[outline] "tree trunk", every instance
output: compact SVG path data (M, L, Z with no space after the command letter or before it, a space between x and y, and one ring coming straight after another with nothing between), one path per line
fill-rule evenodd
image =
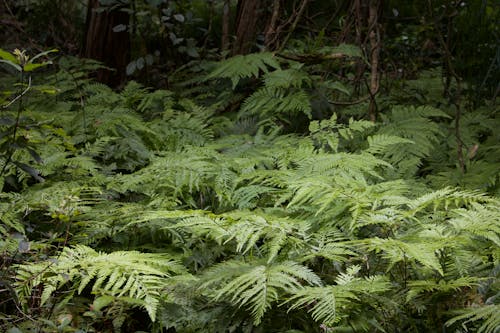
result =
M371 121L375 122L376 118L376 103L375 96L378 92L380 83L379 72L379 57L381 45L379 23L379 13L381 6L380 0L370 0L369 7L368 33L368 37L370 45L370 54L371 72L369 90L370 96L371 96L369 108L369 117Z
M225 0L224 3L223 7L222 26L221 48L222 51L229 49L229 37L230 15L230 0Z
M102 83L115 87L119 86L125 79L125 73L126 67L130 60L130 37L128 32L129 20L129 14L117 8L110 9L100 7L99 0L88 0L85 42L83 53L83 57L94 59L102 62L114 70L100 70L97 74L97 80Z
M279 36L278 27L278 23L280 12L280 4L281 0L273 0L273 9L271 18L268 24L265 32L264 37L265 46L267 50L271 50L275 49L278 41Z
M261 0L239 0L237 8L236 31L236 37L232 51L233 55L249 53L255 43L255 39L258 32L259 13L261 2Z

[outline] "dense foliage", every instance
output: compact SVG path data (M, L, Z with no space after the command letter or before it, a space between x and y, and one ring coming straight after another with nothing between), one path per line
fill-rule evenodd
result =
M366 56L363 49L351 43L325 48L319 41L312 60L307 38L300 34L283 52L258 52L213 60L211 55L191 61L169 73L169 89L155 89L131 79L115 90L94 80L94 74L104 68L100 62L46 51L38 54L0 49L0 64L5 75L0 79L0 331L11 332L434 332L498 332L500 328L500 283L500 106L490 94L489 76L478 94L472 92L474 78L443 80L442 67L432 64L416 69L410 76L389 79L376 97L377 119L366 120L374 97L352 101L361 92L370 92L351 80ZM178 12L199 6L196 2L179 1ZM402 46L394 37L388 45L395 49ZM341 53L341 59L317 58ZM32 2L35 7L49 2Z

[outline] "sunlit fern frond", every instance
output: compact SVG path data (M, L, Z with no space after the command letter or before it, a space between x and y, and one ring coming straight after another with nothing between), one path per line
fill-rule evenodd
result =
M161 292L170 277L179 274L186 274L184 267L171 257L164 254L151 254L134 251L118 251L107 254L98 252L81 244L73 247L64 249L57 258L34 264L19 265L17 271L17 290L22 298L29 298L33 288L39 286L43 287L41 301L43 305L58 290L66 286L80 294L87 286L91 286L92 292L98 295L109 295L117 297L125 296L140 303L147 311L152 321L154 321L161 296Z
M360 278L355 276L357 272L354 269L340 275L336 284L326 286L314 287L308 287L295 291L292 297L285 302L291 304L289 310L303 308L312 314L313 319L319 323L322 323L328 326L336 324L344 318L348 317L348 313L343 313L343 309L362 300L363 296L368 295L373 295L384 292L390 289L390 283L382 276L376 276L364 278Z
M199 287L203 290L212 298L217 301L225 300L237 306L248 308L251 312L255 324L257 325L261 322L262 318L268 309L279 300L281 294L286 293L294 292L303 288L303 285L321 285L321 279L308 268L291 261L279 262L268 264L253 261L246 263L236 260L231 260L215 266L207 271L202 278L203 284Z

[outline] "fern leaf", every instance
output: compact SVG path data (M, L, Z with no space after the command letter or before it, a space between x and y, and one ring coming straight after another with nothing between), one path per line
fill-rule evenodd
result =
M390 284L384 277L376 276L363 279L353 277L352 273L348 273L343 277L344 284L331 285L322 287L307 287L294 292L294 295L285 303L292 303L288 311L299 308L308 308L308 312L311 312L314 320L329 325L336 324L341 318L348 315L341 312L338 316L338 311L350 303L358 300L364 295L371 295L384 292L390 288Z
M116 296L128 295L128 297L138 300L146 309L152 321L155 320L161 290L169 277L175 274L187 274L183 266L165 255L141 253L134 251L120 251L107 254L99 253L88 247L81 245L70 248L65 248L57 259L52 263L41 263L34 265L20 265L17 284L18 289L27 284L33 287L39 285L43 286L43 302L47 301L54 292L66 284L72 283L74 289L81 293L87 285L93 281L92 291L97 294L108 294ZM37 277L32 281L32 276Z
M469 308L463 311L464 313L455 317L451 319L446 322L446 326L451 326L456 323L463 321L462 327L466 327L467 324L471 323L475 323L479 321L483 321L482 325L481 325L477 331L479 333L496 333L500 328L500 316L497 314L500 313L500 305L488 305L482 306L478 308Z
M204 282L199 289L216 288L210 295L216 300L220 300L225 299L239 306L244 306L250 309L254 320L254 324L258 325L261 321L264 314L280 297L281 293L294 291L301 288L303 283L311 285L321 285L321 280L309 269L294 262L289 261L265 265L260 264L256 262L252 264L248 263L247 264L234 260L217 265L205 274Z
M218 78L228 78L232 80L233 90L242 78L258 77L261 70L264 73L268 72L268 67L279 69L280 66L273 53L265 52L260 53L256 53L245 55L238 55L218 63L215 69L204 78L207 80Z

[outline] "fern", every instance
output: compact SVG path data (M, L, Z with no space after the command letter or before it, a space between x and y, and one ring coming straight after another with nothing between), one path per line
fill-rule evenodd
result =
M355 302L364 296L369 295L373 298L373 294L381 293L390 289L390 284L385 278L378 276L368 277L364 279L355 276L360 267L352 267L345 273L343 273L337 277L337 284L321 287L307 287L294 293L294 295L286 302L291 304L289 311L299 308L309 308L307 312L311 312L313 319L328 326L336 324L344 317L348 315L344 313L337 314L342 311L337 309L346 308L349 303Z
M206 76L205 80L221 78L227 78L231 80L233 88L235 88L240 80L244 78L259 77L261 72L265 73L268 72L268 67L279 69L280 65L272 53L263 52L261 53L257 53L245 55L238 55L218 63L215 69L214 69Z
M468 233L482 237L492 242L497 246L500 246L500 209L497 201L491 204L485 205L474 204L469 210L463 208L454 210L454 217L449 222L458 233Z
M406 144L402 143L392 146L391 149L384 154L383 158L397 166L397 172L401 175L413 175L422 164L422 160L430 156L443 134L438 124L432 121L430 117L441 117L448 118L447 114L437 109L425 106L421 107L393 107L390 114L381 116L386 124L377 131L377 135L385 135L391 137L395 136L408 140Z
M443 269L436 254L437 251L444 247L440 242L429 242L422 240L419 242L405 242L393 239L373 239L371 240L367 240L369 250L374 251L382 251L385 253L383 257L389 260L389 268L391 267L396 263L403 261L417 262L428 268L436 271L442 275L444 275Z
M446 322L446 326L451 326L458 322L463 321L462 326L466 328L468 323L476 323L479 321L484 321L481 325L477 330L478 333L493 333L497 332L500 328L500 320L498 314L500 310L500 305L487 305L477 308L470 308L461 312L465 312L451 319Z
M149 254L132 251L119 251L108 254L100 253L86 246L80 245L70 248L65 248L58 257L48 262L44 262L28 265L19 265L17 272L17 290L24 297L28 296L34 287L42 286L43 290L41 298L41 304L46 303L54 292L67 284L71 284L70 289L81 293L88 285L92 285L92 292L98 295L110 295L118 298L125 296L137 302L146 309L152 321L154 321L161 296L161 290L173 274L186 274L185 270L179 263L164 254ZM125 302L128 298L122 298Z
M317 121L310 121L309 128L310 134L316 145L327 152L331 150L338 153L339 149L343 149L347 146L348 142L361 134L363 134L375 125L372 122L350 118L348 124L337 123L337 114L335 113L328 119Z
M144 330L208 331L249 330L274 331L433 331L447 325L492 332L499 326L495 316L500 237L498 199L481 191L495 192L499 181L495 115L486 111L462 115L465 172L456 169L456 138L451 133L446 109L392 103L387 111L379 96L381 124L347 117L352 114L365 114L365 105L336 110L322 104L329 88L349 93L352 88L334 84L320 65L309 66L282 60L269 53L233 57L219 63L197 62L188 68L197 73L197 79L170 86L183 91L155 91L132 82L119 92L91 82L75 67L72 86L56 91L57 98L34 99L25 114L28 121L19 130L20 137L29 139L29 145L15 152L16 163L6 167L2 179L5 192L0 195L0 225L3 286L7 302L0 310L10 315L16 302L7 288L14 283L10 271L17 270L15 285L20 302L35 320L70 314L75 318L71 324L101 329L114 323L116 329L132 318L128 309L138 306L145 308L152 321L144 321ZM356 57L360 51L343 46L337 50ZM12 116L4 115L2 128L12 126ZM70 73L57 74L69 85ZM33 167L31 172L20 172L20 165ZM414 96L400 96L400 100L414 101Z
M309 269L296 263L289 261L264 265L258 262L246 263L246 264L239 261L229 261L222 264L217 265L204 274L203 283L200 287L202 289L210 288L214 290L208 294L215 300L227 300L238 306L242 306L249 307L255 323L257 325L261 322L262 318L269 307L279 299L279 293L292 292L298 289L301 289L304 283L312 285L321 285L321 280Z
M288 113L293 114L302 113L311 118L311 107L308 94L303 91L282 91L284 90L265 87L258 90L248 98L242 104L240 116L246 116L254 114L259 114L264 116L270 113L273 115L286 114Z
M443 189L434 191L426 194L409 202L408 205L412 213L418 212L430 206L435 210L442 205L446 211L451 204L458 208L461 205L466 205L475 202L490 202L492 199L477 191L462 191L450 188L445 188Z
M421 294L427 292L427 293L439 291L439 292L444 294L452 292L456 292L464 288L469 288L477 284L478 279L473 277L462 277L464 278L459 278L452 281L446 281L442 280L438 282L432 280L430 281L411 281L409 284L409 291L407 295L407 302L413 301L413 299L417 297Z

